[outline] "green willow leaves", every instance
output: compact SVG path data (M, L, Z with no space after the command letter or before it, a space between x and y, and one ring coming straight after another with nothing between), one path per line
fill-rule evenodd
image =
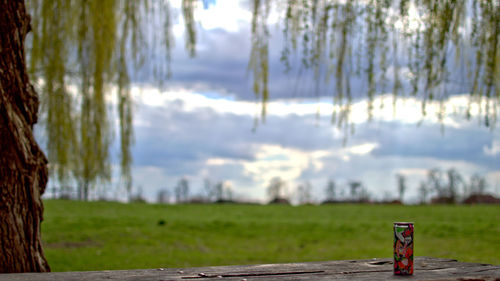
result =
M97 182L106 183L111 177L110 152L114 128L110 114L109 101L116 100L118 118L119 122L120 166L123 183L129 192L132 184L130 165L132 161L131 148L133 141L133 106L130 88L130 72L141 67L148 55L148 46L144 34L154 27L149 23L154 19L160 19L165 32L154 35L156 39L162 40L166 49L166 60L161 64L168 69L156 68L155 73L162 79L169 75L170 51L172 44L171 17L169 1L61 0L34 0L27 3L32 19L33 35L28 54L32 79L39 87L42 103L42 113L47 141L47 151L50 164L50 172L62 184L73 178L78 182L79 198L88 200L88 192ZM116 98L110 95L116 92Z
M268 80L269 78L269 60L268 56L269 48L268 44L269 38L269 31L267 25L267 20L270 8L269 1L264 0L262 5L260 0L255 0L253 4L253 16L251 26L252 37L251 42L251 51L248 68L252 71L254 81L253 84L253 90L256 96L261 98L262 104L262 108L261 117L264 119L266 115L266 104L269 98Z
M248 69L253 78L253 91L262 104L261 118L265 118L267 111L266 105L272 95L269 89L269 45L271 34L268 19L275 9L280 16L283 35L281 59L286 72L298 67L301 71L311 71L317 89L327 89L333 98L332 122L347 133L354 129L349 119L353 100L360 97L358 85L353 85L353 81L360 83L368 102L367 111L371 117L376 95L392 92L395 104L398 97L416 97L422 100L422 115L426 114L429 101L441 102L440 119L444 116L444 102L449 96L448 85L455 83L452 73L458 69L466 69L462 82L471 94L466 116L478 115L486 126L494 126L500 93L500 2L492 0L346 0L254 0L247 4L253 15L251 23L251 48ZM174 43L172 14L183 16L186 30L185 48L190 56L195 56L197 38L195 12L200 0L182 0L180 11L173 12L168 0L133 1L115 0L26 0L32 19L33 30L28 52L32 80L39 85L51 172L61 184L74 178L80 186L80 198L87 198L89 189L98 181L107 182L111 177L110 147L115 129L109 104L116 104L120 150L120 165L123 184L129 192L132 184L130 165L132 161L130 149L133 142L133 102L130 89L131 77L145 62L153 66L154 75L161 85L170 75L171 49ZM161 52L154 50L160 41L165 49ZM480 110L480 114L470 113L473 105ZM300 65L294 65L292 57L299 57ZM154 56L159 53L166 55L163 61Z
M338 126L347 128L349 124L348 117L351 110L353 77L358 77L357 81L364 81L365 95L368 99L368 112L371 119L375 95L393 92L394 102L398 96L412 95L422 100L422 115L427 113L426 106L430 100L441 102L439 117L443 118L444 102L449 96L449 83L462 83L470 92L469 117L472 104L485 111L480 114L485 126L493 126L500 96L500 57L498 51L500 47L500 2L489 0L478 1L430 0L369 0L347 1L316 0L254 1L254 6L267 6L276 3L277 12L283 15L283 33L284 43L281 60L287 72L291 69L290 57L299 56L301 60L300 68L311 69L316 82L332 83L335 110L331 118ZM254 49L268 44L267 37L253 34L251 64L255 62ZM464 81L454 81L450 73L462 68L467 69ZM263 9L254 7L254 23L266 24L262 14L255 13ZM265 103L267 90L257 87L255 92ZM262 71L254 75L255 81L264 81ZM265 52L257 59L265 61L269 55ZM267 26L259 26L259 30L267 30Z

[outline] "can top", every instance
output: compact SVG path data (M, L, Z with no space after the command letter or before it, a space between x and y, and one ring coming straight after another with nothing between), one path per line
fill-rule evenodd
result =
M403 226L401 227L407 226L411 226L409 225L413 226L414 223L412 222L394 222L394 226Z

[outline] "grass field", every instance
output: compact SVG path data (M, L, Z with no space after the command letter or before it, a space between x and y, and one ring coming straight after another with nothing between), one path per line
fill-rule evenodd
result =
M53 271L66 271L176 267L331 260L382 257L390 257L392 253L392 221L415 221L415 255L420 256L444 257L473 262L500 264L500 206L419 206L363 205L297 206L223 205L160 205L62 201L47 200L45 204L45 220L41 226L46 255Z

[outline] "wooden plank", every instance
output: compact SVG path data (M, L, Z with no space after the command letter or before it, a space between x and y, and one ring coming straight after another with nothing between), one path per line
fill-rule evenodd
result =
M236 280L240 281L247 280L330 280L401 280L401 276L394 276L392 272L392 259L372 259L368 260L354 260L300 263L276 264L206 267L192 268L132 270L106 271L72 272L38 273L8 274L0 274L0 281L7 280L17 281L38 280L42 281L73 280L113 280L136 281L140 280L153 281L165 281L170 280L185 281ZM462 263L455 260L421 257L417 257L415 261L415 273L410 279L415 280L496 280L500 281L500 266L474 263Z

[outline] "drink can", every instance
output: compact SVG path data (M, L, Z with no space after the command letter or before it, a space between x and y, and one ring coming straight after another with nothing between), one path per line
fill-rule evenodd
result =
M394 222L394 275L412 275L414 270L414 259L413 261L414 245L413 241L414 239L414 224L407 222Z

